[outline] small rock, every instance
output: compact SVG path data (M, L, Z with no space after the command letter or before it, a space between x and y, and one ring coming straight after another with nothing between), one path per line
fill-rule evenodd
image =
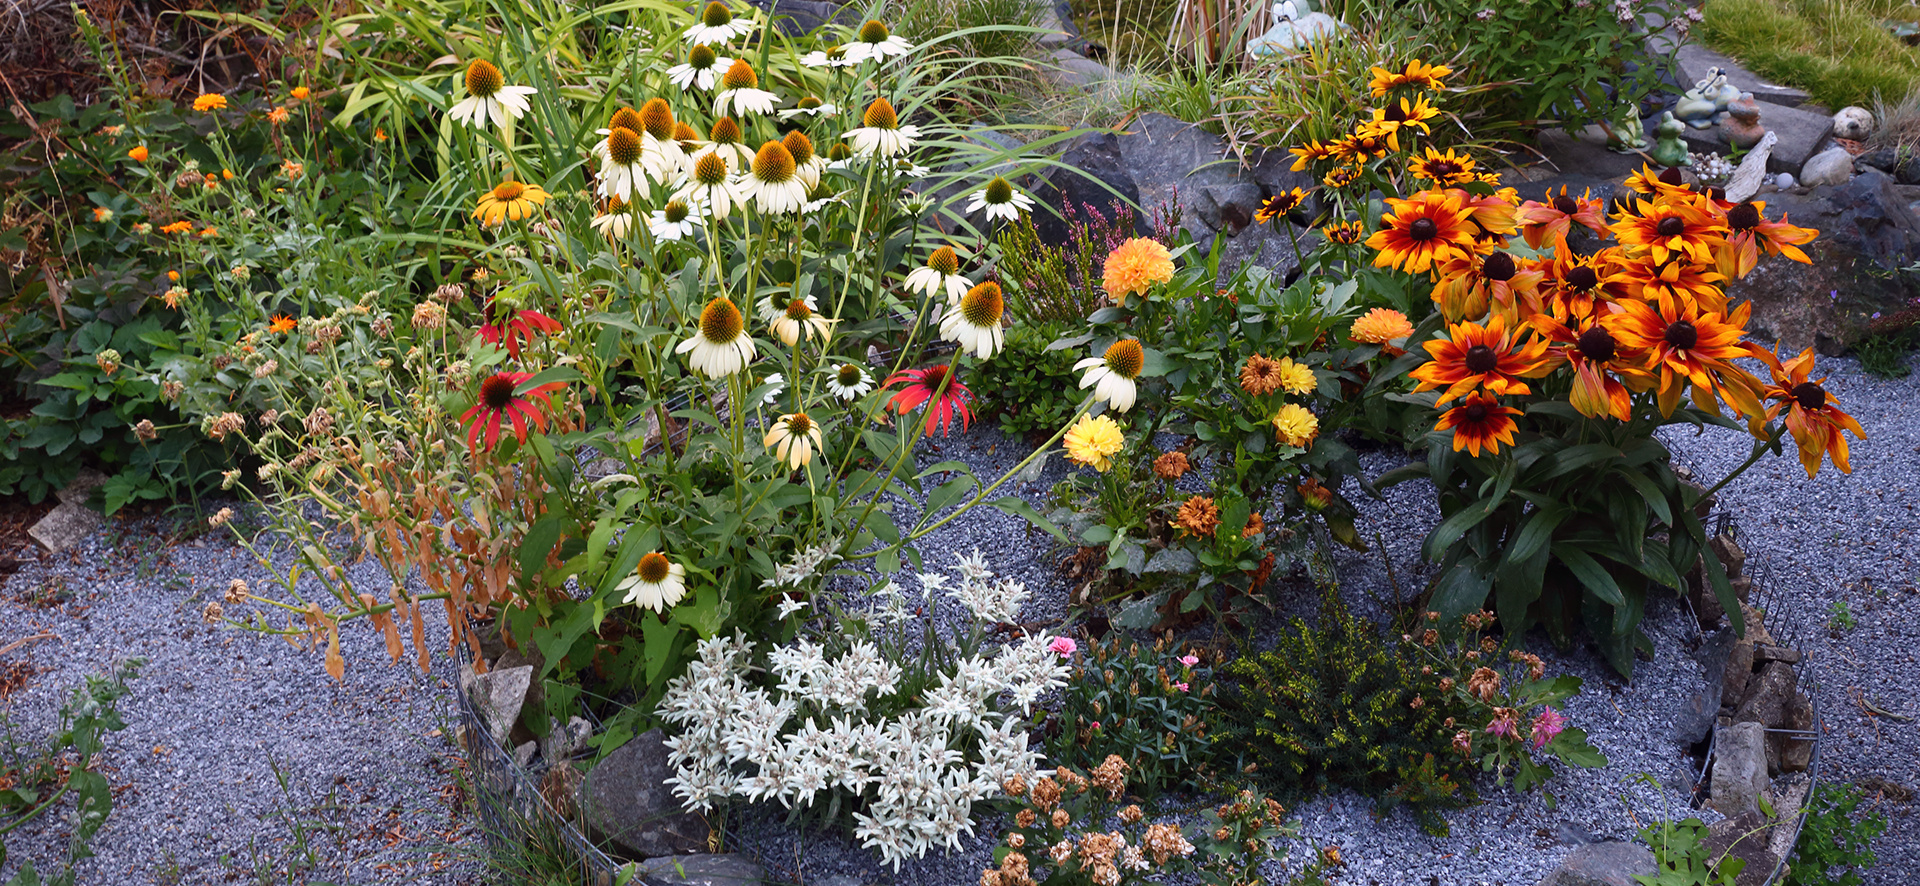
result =
M1721 694L1721 704L1737 706L1745 699L1748 685L1751 678L1754 659L1754 644L1748 639L1736 639L1729 651L1723 679L1723 690Z
M1754 652L1755 662L1770 662L1775 661L1790 664L1796 664L1800 661L1802 656L1800 650L1769 644L1756 646Z
M533 671L530 665L490 672L473 677L471 696L496 743L503 747L510 746L509 741L525 702Z
M1229 235L1238 233L1238 229L1251 222L1262 201L1261 188L1256 184L1249 181L1236 184L1204 186L1195 205L1202 221L1214 230L1227 229Z
M602 837L613 842L630 855L647 858L705 852L710 828L704 817L686 812L680 800L665 783L672 773L662 731L655 728L632 739L608 755L587 776L583 786L581 808L590 827Z
M1842 148L1834 145L1808 159L1802 168L1799 178L1806 186L1815 187L1826 185L1845 185L1852 175L1852 155Z
M1889 173L1895 173L1900 168L1900 155L1892 149L1883 149L1869 152L1858 157L1855 162L1857 171L1864 168L1873 168Z
M1797 184L1795 177L1792 173L1781 172L1777 175L1774 181L1775 189L1781 191L1785 191L1793 189Z
M1558 867L1539 882L1538 886L1638 886L1639 881L1633 879L1634 875L1653 876L1656 872L1654 855L1644 847L1629 842L1609 841L1582 845L1567 857Z
M1784 722L1784 708L1797 689L1797 674L1791 666L1782 662L1768 662L1760 671L1733 716L1736 723L1751 722L1760 724L1764 727L1777 727Z
M1870 111L1858 106L1848 106L1833 114L1833 137L1861 141L1869 137L1876 130L1876 123Z
M760 886L764 881L764 869L757 863L742 855L724 852L723 854L685 854L653 858L640 862L638 868L639 875L634 882L648 886Z
M108 478L98 470L91 468L82 468L56 495L61 502L76 505L84 505L95 490L104 485Z
M516 747L514 751L514 758L517 765L523 769L528 768L532 762L538 747L537 742L529 741Z
M1813 744L1813 738L1780 733L1769 734L1769 750L1770 762L1777 758L1777 771L1784 773L1804 773L1809 767ZM1814 727L1812 706L1805 694L1796 691L1784 708L1782 728L1810 732Z
M577 716L570 718L564 726L555 726L541 742L541 755L550 765L569 758L586 746L587 741L592 737L593 725L585 719Z
M86 538L102 525L103 517L82 503L63 501L28 529L31 537L50 552L59 552L70 548Z
M1746 554L1737 541L1726 535L1719 535L1712 538L1709 543L1712 549L1722 562L1726 575L1731 579L1744 575L1744 565L1746 561Z
M1055 49L1051 55L1054 70L1048 74L1062 86L1083 88L1110 77L1112 73L1104 65L1086 58L1068 49Z
M1714 761L1711 773L1711 806L1724 815L1737 816L1757 809L1757 797L1770 785L1764 745L1764 726L1757 722L1741 722L1717 730L1714 748Z

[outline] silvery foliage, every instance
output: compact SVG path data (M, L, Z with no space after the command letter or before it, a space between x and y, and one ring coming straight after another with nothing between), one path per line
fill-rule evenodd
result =
M931 685L916 698L902 694L903 668L870 642L858 640L832 660L821 645L805 639L767 652L767 672L772 689L750 683L755 644L740 634L704 640L687 673L671 681L657 712L675 734L667 741L674 773L669 782L688 808L704 812L726 798L811 805L822 791L842 791L864 802L855 817L855 836L895 866L940 844L957 851L961 834L973 834L972 804L997 796L1009 776L1038 777L1041 755L1030 750L1029 715L1040 694L1063 685L1070 670L1048 646L1052 637L1037 633L986 654L950 655ZM962 585L973 593L955 593L985 620L1017 611L1021 590L996 584L978 556L962 559Z

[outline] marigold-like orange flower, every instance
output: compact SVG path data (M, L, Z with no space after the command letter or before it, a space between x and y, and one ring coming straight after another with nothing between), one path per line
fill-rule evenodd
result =
M1453 451L1468 450L1473 457L1478 457L1483 449L1490 455L1498 452L1500 444L1512 445L1517 427L1514 417L1522 414L1520 410L1500 405L1495 397L1482 393L1469 394L1461 403L1441 415L1435 426L1436 431L1453 431Z
M1866 440L1864 430L1857 421L1838 407L1838 402L1823 386L1824 378L1817 382L1808 380L1814 364L1814 349L1808 348L1797 357L1783 364L1770 354L1766 355L1773 380L1763 394L1770 402L1764 417L1770 421L1785 412L1785 423L1799 450L1801 463L1811 478L1816 476L1823 458L1830 458L1835 467L1844 473L1850 473L1849 450L1843 431L1853 433L1856 438Z
M1399 71L1391 71L1383 67L1372 67L1368 70L1371 76L1369 87L1372 97L1383 96L1396 87L1414 86L1437 91L1445 88L1444 78L1453 73L1452 69L1444 65L1428 65L1415 58Z
M1256 396L1265 396L1279 390L1282 384L1281 367L1278 362L1256 353L1250 356L1239 372L1239 384L1243 390Z
M212 238L218 235L218 228L211 227L207 227L200 230L196 235L202 239L207 239Z
M1619 243L1632 254L1649 253L1656 264L1665 262L1674 255L1682 255L1694 263L1712 264L1714 248L1727 233L1727 226L1706 198L1688 194L1675 194L1653 201L1635 200L1633 213L1621 213L1610 227Z
M193 224L188 221L183 220L165 225L158 229L161 234L177 234L190 232L193 228Z
M1155 475L1164 480L1177 480L1191 469L1191 463L1184 452L1175 451L1164 453L1156 458L1152 465L1152 469Z
M290 97L297 101L306 100L310 95L310 89L305 86L298 86L290 90Z
M147 147L143 145L139 145L129 150L127 156L131 159L137 162L145 162L149 156L149 151Z
M1507 328L1505 320L1496 313L1485 326L1470 322L1449 325L1449 338L1429 341L1423 345L1433 359L1409 373L1420 382L1416 392L1445 388L1436 405L1461 397L1476 388L1483 388L1495 395L1532 393L1522 378L1539 378L1552 369L1552 362L1546 358L1548 343L1540 340L1520 346Z
M1760 381L1729 362L1737 358L1750 356L1761 357L1769 353L1742 340L1752 304L1744 302L1729 316L1703 311L1700 306L1683 300L1653 303L1631 300L1620 302L1620 313L1608 313L1600 318L1617 342L1627 347L1647 351L1649 371L1658 369L1658 402L1663 417L1670 417L1688 383L1693 387L1693 404L1719 415L1721 402L1748 417L1760 415Z
M1383 227L1367 239L1366 245L1380 253L1372 260L1375 266L1394 267L1413 273L1427 272L1436 261L1460 251L1472 251L1474 230L1469 223L1469 211L1457 196L1430 191L1423 191L1406 200L1390 198L1386 201L1393 211L1382 218Z
M271 125L280 125L286 123L290 118L290 112L283 106L276 106L268 112L267 118Z
M1174 526L1186 535L1203 538L1213 537L1220 523L1218 506L1211 497L1195 495L1183 503L1178 510Z
M1577 223L1599 234L1604 232L1606 225L1603 215L1603 202L1591 197L1591 189L1585 189L1579 198L1567 195L1567 186L1563 185L1557 197L1550 190L1545 194L1546 202L1526 201L1520 206L1516 216L1523 236L1529 246L1536 249L1549 242L1564 242L1573 224Z
M196 112L206 112L225 109L228 105L228 101L224 95L216 93L203 93L197 97L192 106Z
M297 329L298 323L295 319L287 315L273 315L267 331L276 334L287 334Z
M1460 155L1449 149L1443 154L1430 147L1425 147L1423 156L1409 163L1408 170L1413 177L1432 182L1434 186L1443 188L1475 181L1475 162L1470 156Z
M1375 344L1384 344L1413 334L1413 327L1406 315L1390 308L1376 307L1355 321L1348 336L1354 341Z
M1792 226L1785 215L1777 222L1767 221L1763 213L1766 203L1749 201L1731 207L1724 215L1730 235L1714 250L1717 272L1729 279L1743 278L1756 266L1761 249L1767 254L1782 254L1795 261L1811 264L1810 258L1798 246L1812 241L1818 236L1817 230Z
M1623 422L1632 419L1630 391L1645 391L1653 385L1653 377L1642 368L1645 354L1621 346L1604 325L1590 318L1579 320L1571 327L1547 314L1538 314L1529 319L1532 327L1551 343L1550 351L1559 360L1564 360L1575 373L1569 401L1581 414L1596 418L1609 415Z
M1103 271L1103 287L1116 304L1124 307L1127 297L1135 294L1144 298L1151 286L1171 282L1174 270L1171 254L1165 246L1150 238L1136 237L1123 242L1110 253L1105 262Z

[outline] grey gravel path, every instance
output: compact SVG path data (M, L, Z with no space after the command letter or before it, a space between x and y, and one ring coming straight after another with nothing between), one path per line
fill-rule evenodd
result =
M112 816L92 844L97 856L76 868L79 884L347 883L478 884L477 838L454 793L459 755L450 740L453 719L444 627L428 636L437 651L435 673L388 665L383 643L367 630L342 632L348 678L338 685L325 674L318 654L296 650L280 639L205 625L200 611L236 577L258 583L267 571L219 532L170 548L161 541L172 520L116 520L72 551L28 562L0 586L0 642L47 630L58 636L6 657L46 669L0 706L20 737L41 741L73 687L131 657L148 660L120 707L129 728L109 736L100 764L117 793ZM63 854L69 828L61 816L49 816L10 835L2 882L30 858L43 870ZM22 603L49 588L71 596L50 608ZM372 578L372 563L355 568Z

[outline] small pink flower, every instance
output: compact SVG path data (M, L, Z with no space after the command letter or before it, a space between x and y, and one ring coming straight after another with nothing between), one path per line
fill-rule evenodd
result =
M1077 651L1077 642L1070 637L1056 637L1047 645L1049 650L1063 657L1069 657Z
M1179 657L1179 662L1183 665L1190 668L1198 664L1199 660L1196 656L1190 655Z
M1561 732L1569 722L1568 718L1547 706L1536 718L1532 725L1532 747L1537 751Z
M1515 717L1515 713L1511 708L1496 707L1494 717L1486 727L1485 732L1499 737L1518 738L1518 729Z
M1101 728L1101 723L1097 720L1090 723L1090 729L1097 730Z
M1182 692L1187 692L1190 684L1184 682L1173 683L1174 688Z

